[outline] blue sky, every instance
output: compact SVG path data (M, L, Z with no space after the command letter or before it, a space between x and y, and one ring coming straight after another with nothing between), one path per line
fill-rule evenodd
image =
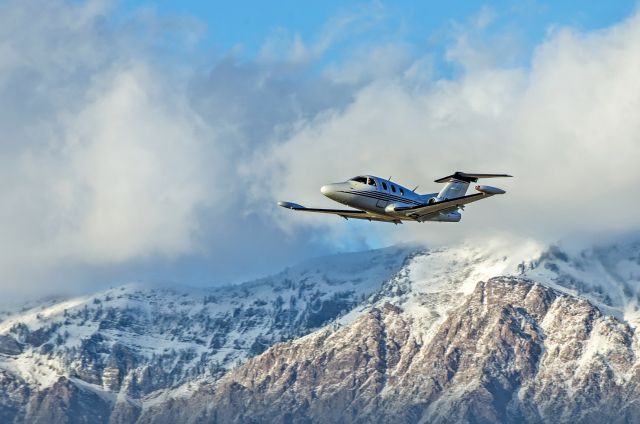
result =
M491 32L509 31L511 36L517 36L525 49L531 48L543 39L549 29L555 26L569 26L585 30L592 30L606 27L630 14L636 9L637 0L597 1L542 1L538 0L450 1L337 1L333 0L301 2L292 0L260 1L203 1L189 0L179 1L159 0L155 1L125 0L122 4L122 12L126 14L144 8L150 8L161 14L194 17L203 23L206 28L200 43L200 48L223 54L230 51L248 58L257 55L267 39L282 29L300 35L305 41L314 40L332 18L364 9L377 10L383 15L368 32L345 40L331 53L340 55L340 50L363 41L379 42L387 39L402 40L411 44L417 49L439 49L439 33L448 30L453 22L463 23L486 7L492 12Z

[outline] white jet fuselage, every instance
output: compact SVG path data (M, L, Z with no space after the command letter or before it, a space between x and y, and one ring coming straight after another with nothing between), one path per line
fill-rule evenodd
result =
M393 182L374 176L364 176L361 178L367 178L367 182L357 181L353 179L348 181L337 183L328 184L321 187L321 193L332 200L357 209L364 210L373 214L385 216L390 214L386 211L389 205L401 207L410 207L417 206L426 202L431 198L437 196L437 193L420 195L409 189Z
M348 210L308 208L295 203L282 201L278 203L282 207L297 211L320 213L339 215L346 219L363 219L371 221L391 222L397 224L403 221L419 221L459 222L461 218L460 210L469 203L498 194L503 194L504 190L493 187L481 185L476 186L477 194L466 195L469 184L481 178L510 177L506 174L470 174L462 172L458 172L436 180L434 182L446 184L438 193L420 194L392 181L371 175L361 175L339 183L328 184L321 187L321 193L332 200L353 208Z

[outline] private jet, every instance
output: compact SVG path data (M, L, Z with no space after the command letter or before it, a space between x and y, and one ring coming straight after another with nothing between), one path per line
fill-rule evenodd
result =
M357 176L346 181L322 186L320 191L324 196L354 209L329 209L307 208L296 203L280 201L279 206L296 211L320 213L337 215L347 219L351 218L400 224L404 221L429 222L460 222L461 212L467 204L506 192L501 189L485 185L475 185L477 193L466 195L469 183L475 183L480 179L512 176L505 174L484 174L456 172L454 174L435 180L436 183L445 183L439 192L419 195L415 191L418 187L411 190L392 181L371 175Z

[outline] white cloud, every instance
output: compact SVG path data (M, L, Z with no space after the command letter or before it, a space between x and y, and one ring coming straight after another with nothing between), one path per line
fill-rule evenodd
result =
M632 195L640 178L638 159L640 85L640 28L638 15L603 32L582 33L566 29L555 30L535 52L529 69L504 67L499 59L505 45L498 37L487 41L478 34L491 22L491 14L483 11L469 35L456 28L447 56L464 70L459 78L434 80L434 52L413 59L411 45L388 38L380 43L349 41L378 26L384 11L377 5L332 19L313 42L286 35L275 56L243 62L230 57L220 58L205 69L176 61L175 44L162 51L164 41L184 43L187 57L201 26L186 19L155 18L151 11L115 20L111 2L32 1L8 2L0 6L0 262L2 293L61 285L136 278L212 283L272 270L299 258L328 250L413 239L430 243L489 233L554 240L569 235L615 231L638 227L638 200ZM276 207L275 200L292 200L319 206L333 206L318 190L321 184L371 172L426 190L437 188L429 182L454 170L513 173L517 178L495 183L508 189L508 195L469 206L460 225L428 224L397 227L294 214ZM342 41L355 56L351 61L325 54Z
M363 235L374 233L390 240L416 239L431 242L496 232L553 241L578 234L596 236L603 233L624 231L639 227L640 200L634 194L640 181L640 121L638 115L640 97L640 14L608 29L586 33L568 29L555 30L536 50L529 68L509 68L490 62L480 66L466 66L463 75L453 80L437 80L417 91L406 75L393 81L375 81L359 91L349 108L306 121L298 132L281 144L260 152L260 164L267 169L276 169L281 180L262 200L273 197L319 206L331 205L317 192L320 185L364 173L393 176L399 182L422 185L422 190L438 190L430 181L456 170L479 172L507 172L516 175L516 179L495 181L496 185L506 187L508 195L469 206L460 225L428 224L390 227L383 224L357 227ZM340 226L345 224L324 218L286 214L286 218L301 225ZM479 39L478 46L468 45L473 55L494 54L492 46ZM286 211L278 211L278 219L285 219ZM458 55L451 58L463 62L467 59Z
M347 61L328 65L325 70L325 74L331 79L339 83L357 85L374 81L386 79L393 79L397 75L405 71L409 65L412 65L410 50L409 46L404 45L397 43L388 43L390 44L358 46L351 52Z
M298 32L293 32L286 28L278 27L274 29L273 33L264 43L259 54L260 60L270 62L308 63L314 61L318 61L339 43L368 33L373 30L384 21L385 9L381 3L372 2L358 7L346 9L327 21L313 41L305 41Z
M192 28L183 16L175 22L148 9L129 18L114 14L111 2L17 1L0 5L0 75L0 211L0 265L3 293L81 284L89 286L106 278L159 278L212 284L274 267L269 261L280 261L295 247L288 241L265 253L278 235L262 212L246 208L244 179L256 179L256 175L241 175L238 169L256 145L269 143L275 134L284 134L300 118L345 101L346 97L333 82L311 81L294 65L239 63L232 58L218 60L206 72L190 64L175 63L175 44L162 51L164 41L183 43L188 51L201 27ZM323 242L302 242L310 250Z
M58 175L53 175L55 181L54 206L62 209L67 224L54 245L57 253L69 249L72 255L99 262L122 261L136 256L157 253L171 254L183 253L191 248L191 235L196 229L195 211L198 205L205 206L213 195L222 191L217 187L207 187L207 168L220 168L219 158L212 155L202 157L207 140L211 142L200 122L190 116L190 111L174 96L168 96L163 86L147 67L139 65L115 72L94 87L93 99L75 116L66 118L62 161L65 165Z
M90 83L74 87L72 94L82 99L67 98L65 94L39 119L29 122L33 114L24 116L21 124L35 126L35 140L4 138L16 150L3 161L5 186L2 191L5 200L0 207L0 214L5 229L0 246L5 277L29 279L31 271L49 271L60 263L75 262L101 265L124 262L153 255L175 256L193 251L198 222L196 212L222 193L224 188L207 184L226 168L207 143L215 143L215 137L208 133L184 103L186 98L167 92L171 86L145 64L134 62L93 73ZM38 79L35 83L44 85L44 92L55 91L56 87ZM31 95L38 96L29 89L24 89Z

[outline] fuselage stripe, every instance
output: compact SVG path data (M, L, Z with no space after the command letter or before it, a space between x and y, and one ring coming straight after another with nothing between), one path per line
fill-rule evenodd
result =
M392 195L386 193L366 191L353 191L349 192L343 191L345 193L351 193L363 195L371 197L374 197L385 200L393 200L408 203L423 204L415 200L404 197L400 197Z
M379 200L390 201L396 201L409 204L422 205L423 203L415 200L404 197L400 197L392 195L386 193L367 191L341 191L342 193L349 194L359 195Z
M410 198L393 195L388 193L373 191L352 191L355 193L359 194L363 194L382 197L400 201L411 203L421 204L422 203L418 201ZM344 192L347 193L349 192Z

